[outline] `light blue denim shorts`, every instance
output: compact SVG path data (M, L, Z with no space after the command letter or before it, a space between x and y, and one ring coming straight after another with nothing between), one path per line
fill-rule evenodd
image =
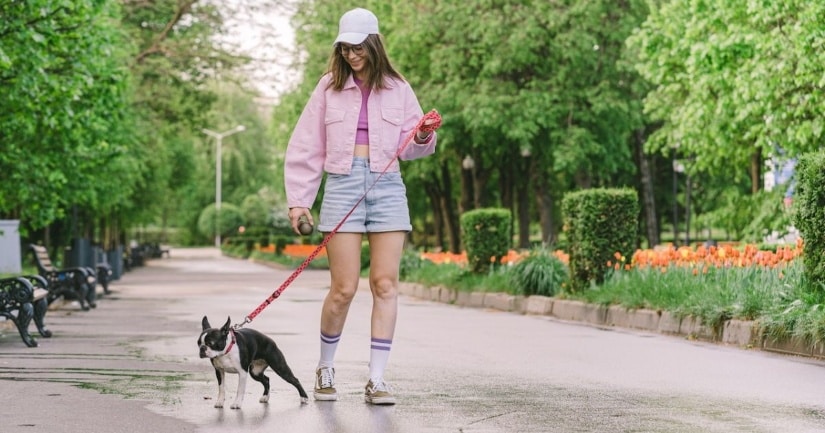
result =
M379 177L380 173L370 171L368 158L354 157L351 174L345 175L328 173L326 179L323 200L321 205L319 231L330 232L335 228L371 186L376 183L338 230L340 232L361 233L399 231L409 232L412 228L410 220L406 191L400 172L388 172Z

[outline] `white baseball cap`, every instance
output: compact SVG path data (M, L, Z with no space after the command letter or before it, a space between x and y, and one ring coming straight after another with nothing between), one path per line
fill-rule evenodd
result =
M356 8L345 13L341 18L339 22L339 33L333 45L343 42L349 44L356 45L361 43L371 34L379 34L378 18L370 11L362 8Z

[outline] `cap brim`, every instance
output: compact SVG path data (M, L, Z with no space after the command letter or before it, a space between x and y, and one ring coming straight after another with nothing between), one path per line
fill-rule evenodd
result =
M348 33L343 33L339 34L335 41L333 45L336 45L341 42L353 45L361 44L369 35L364 33L358 33L350 32Z

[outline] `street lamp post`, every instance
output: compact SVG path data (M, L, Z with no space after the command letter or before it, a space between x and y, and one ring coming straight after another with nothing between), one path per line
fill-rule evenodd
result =
M221 204L221 185L222 173L221 169L222 153L222 139L230 135L244 131L245 127L243 125L239 125L232 129L222 132L217 132L206 129L202 129L202 132L216 139L217 144L216 157L216 190L215 213L215 217L216 221L215 226L215 246L219 249L221 244L220 223L220 218L219 216Z

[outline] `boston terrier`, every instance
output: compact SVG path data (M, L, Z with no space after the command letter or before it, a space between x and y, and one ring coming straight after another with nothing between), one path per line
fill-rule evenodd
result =
M247 375L263 384L264 392L259 402L268 403L270 386L268 377L262 373L270 366L274 372L297 389L303 405L307 403L308 397L304 389L287 364L285 358L273 340L255 329L231 329L229 317L221 328L212 328L206 316L202 320L202 332L198 339L199 352L200 358L209 358L215 370L219 389L219 393L214 408L223 408L225 396L225 372L239 374L236 398L230 409L240 409L244 398Z

